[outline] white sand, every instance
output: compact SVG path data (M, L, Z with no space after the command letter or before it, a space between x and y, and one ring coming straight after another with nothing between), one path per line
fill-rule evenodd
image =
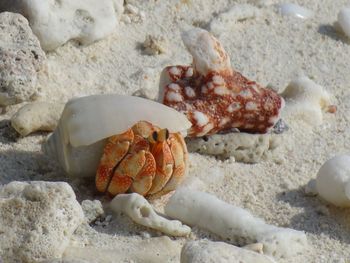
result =
M324 123L318 127L311 127L300 121L293 119L286 120L290 127L289 132L283 136L285 149L282 163L263 162L255 165L217 161L211 157L191 153L189 176L205 176L209 168L219 166L224 173L222 180L210 180L209 191L225 201L250 210L254 214L265 219L269 223L306 231L310 248L303 256L279 262L344 262L350 259L350 210L332 207L314 197L305 196L303 188L308 181L315 176L323 162L336 154L349 153L350 129L350 42L336 32L332 26L337 17L338 11L349 1L345 0L300 0L295 2L314 11L316 16L308 20L279 16L272 6L263 7L261 16L231 24L219 37L230 56L233 67L248 77L265 85L270 84L281 91L295 75L303 73L334 95L334 102L339 106L336 115L325 114ZM151 93L157 94L157 78L165 65L190 64L190 58L181 42L180 33L194 25L206 26L214 15L228 8L237 1L217 0L189 0L149 1L138 0L133 1L146 15L145 21L140 23L122 24L113 35L86 48L70 43L48 54L48 69L38 77L44 101L58 101L63 102L72 97L88 94L110 93L131 94L139 88L149 88ZM81 181L69 179L52 163L48 163L40 150L40 144L47 134L37 134L14 141L14 133L6 124L19 106L12 106L0 118L0 183L4 184L14 180L66 180L73 186L80 201L84 199L98 199L103 198L95 192L93 181ZM92 246L96 251L111 250L118 240L131 244L146 237L145 232L155 237L160 234L135 224L125 216L113 216L112 221L106 227L96 226L96 232L83 229L77 232L66 256L78 257L74 247ZM157 56L145 55L139 47L148 34L164 36L169 42L168 52ZM192 238L205 237L215 240L219 238L195 228ZM179 256L168 257L169 262L178 262ZM182 245L186 240L178 238L175 242ZM90 258L91 262L111 262L94 259ZM85 254L85 259L99 253ZM148 79L144 80L143 71L148 73ZM242 0L237 3L260 2ZM268 1L275 4L280 1Z

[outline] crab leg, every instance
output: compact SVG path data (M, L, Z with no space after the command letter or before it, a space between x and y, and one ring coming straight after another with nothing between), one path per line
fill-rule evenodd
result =
M145 150L142 150L134 154L128 154L120 163L115 171L110 183L108 187L108 193L114 196L121 193L125 193L130 187L132 185L133 181L136 177L141 171L146 162Z
M149 192L147 193L148 195L153 194L160 191L168 181L170 178L173 172L174 160L171 154L171 151L169 146L166 141L163 141L152 145L151 150L152 155L155 157L156 165L157 168L156 171L155 177L153 181L152 186Z
M151 188L153 179L154 179L156 170L156 164L155 160L153 156L150 152L146 152L145 155L146 160L144 165L141 170L137 175L131 186L131 191L137 193L141 195L146 195L147 193Z
M114 167L122 160L127 153L130 145L134 139L134 135L131 128L124 133L117 135L111 136L108 140L106 145L99 165L97 170L96 183L97 190L101 192L105 192L110 182Z
M187 162L188 158L185 141L183 139L180 135L176 133L171 135L168 140L172 157L174 161L173 173L170 179L160 191L148 197L156 198L167 193L176 189L176 188L181 182L183 180Z

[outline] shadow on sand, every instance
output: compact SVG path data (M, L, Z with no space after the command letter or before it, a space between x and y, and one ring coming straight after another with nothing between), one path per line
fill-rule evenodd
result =
M342 35L340 27L336 22L334 25L328 24L323 24L319 26L318 31L320 34L330 38L336 41L340 41L347 44L350 44L350 40L343 34Z
M291 220L290 227L299 230L318 235L326 235L330 238L345 243L350 244L350 209L338 208L323 201L317 196L306 196L303 187L295 190L282 192L277 195L278 200L289 204L293 207L298 207L303 208L304 212L294 216Z

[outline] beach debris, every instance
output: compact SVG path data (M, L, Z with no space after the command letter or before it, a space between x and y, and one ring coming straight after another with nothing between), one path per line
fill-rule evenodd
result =
M317 180L313 179L309 181L307 185L305 185L304 190L305 195L308 196L317 196L318 194L318 192L316 186L316 181Z
M134 91L132 95L152 100L156 100L157 94L157 90L153 88L159 85L160 75L159 73L160 69L156 67L142 67L142 68L138 70L129 77L129 80L130 86L137 87L137 90Z
M124 132L141 120L147 121L158 127L166 128L172 133L181 132L185 135L191 124L184 115L171 108L156 102L137 97L112 94L105 94L82 97L70 100L65 106L58 125L53 133L43 145L43 150L49 156L57 160L66 173L72 176L84 177L89 176L94 177L108 137Z
M129 191L144 195L151 198L160 196L174 190L182 181L185 174L186 166L188 157L186 145L184 140L180 133L171 133L166 129L162 129L145 121L139 121L129 129L120 134L109 137L105 146L103 154L96 173L96 184L97 190L104 193L106 192L112 196Z
M322 124L323 120L323 112L328 112L331 106L337 108L333 105L331 105L331 97L329 93L321 86L317 84L312 80L307 77L303 76L292 80L288 85L286 89L281 94L284 98L286 102L286 106L283 113L284 116L288 116L300 119L313 126ZM334 112L337 110L333 111L330 112Z
M209 33L202 29L196 28L183 33L182 38L185 45L193 57L193 66L171 66L164 69L161 76L159 100L165 104L185 114L192 124L192 128L189 131L189 137L198 137L206 135L211 135L220 132L227 132L235 128L245 132L256 133L265 133L271 129L279 119L281 111L284 105L284 100L277 93L270 89L263 88L254 81L250 81L231 68L230 60L227 54L218 40Z
M261 8L273 5L274 0L248 0L247 2L253 5L257 6Z
M34 132L39 131L53 131L56 127L60 117L63 110L64 104L59 103L37 102L32 102L34 103L29 103L20 108L11 118L11 124L14 129L22 136L26 136Z
M170 217L178 220L190 226L197 226L210 231L220 236L225 240L235 241L239 238L245 240L246 244L258 242L263 244L263 250L264 254L271 255L275 258L288 258L302 253L307 248L307 239L304 232L287 228L283 228L267 224L261 219L254 216L246 210L227 203L210 194L197 191L187 191L181 188L176 191L165 207L165 214Z
M196 138L189 138L186 140L187 146L189 152L198 152L198 153L216 156L222 159L226 159L233 157L237 162L252 163L257 163L263 160L273 159L277 152L278 147L281 145L282 140L278 135L270 134L255 134L241 133L236 133L218 134Z
M169 220L157 214L152 207L144 197L136 193L130 194L121 194L114 197L110 204L111 209L116 212L121 212L127 215L135 222L139 224L162 232L168 235L175 236L187 236L191 233L191 228L183 224L177 220Z
M316 180L316 188L318 193L320 197L332 204L341 207L350 207L350 155L347 155L338 155L328 160L323 164L318 172Z
M40 181L22 182L14 181L6 185L0 187L0 232L3 238L0 238L0 256L4 262L12 263L19 262L40 262L44 260L61 257L64 251L69 244L72 234L83 221L84 217L82 209L76 199L73 189L66 182L44 182Z
M39 41L30 28L27 21L22 15L8 12L0 13L0 69L0 106L5 106L19 103L30 99L32 95L38 91L36 86L37 80L37 72L43 68L45 58L45 54L41 49Z
M91 263L97 263L97 261L91 262L91 259L98 259L99 263L101 262L109 263L113 262L146 263L180 262L180 256L181 246L180 242L171 240L168 236L157 237L140 240L129 237L127 241L114 238L112 242L115 244L112 248L108 248L92 246L81 246L80 244L77 246L72 245L66 249L64 256L65 259L75 259L86 260Z
M234 4L229 10L222 13L221 13L212 19L209 25L210 31L212 33L217 36L221 34L223 32L233 27L239 22L249 19L253 18L258 17L261 13L260 9L252 5L248 4Z
M91 223L93 222L100 217L104 215L104 211L102 205L102 203L98 200L83 200L81 204L82 209L84 213L85 218L87 223Z
M342 8L338 14L338 23L340 26L344 34L349 38L350 38L350 7L344 7L343 10Z
M314 16L314 12L308 9L297 4L291 3L280 3L282 4L278 4L277 7L279 13L284 16L292 16L297 18L306 19L312 18Z
M263 254L263 244L261 243L254 243L246 245L243 248L257 253L262 254Z
M240 262L249 263L272 263L276 262L274 259L268 256L264 255L222 242L215 242L207 240L201 240L197 241L190 241L185 244L182 249L181 254L181 263L210 263L214 262L227 263L242 263Z
M42 48L46 51L51 51L64 44L68 41L73 39L83 44L88 44L101 39L112 33L118 23L118 19L123 12L123 0L106 0L102 2L98 0L92 0L88 1L80 0L75 1L65 0L56 1L53 3L49 0L21 0L17 1L2 1L0 4L0 12L5 11L20 13L27 18L34 33L39 38Z
M167 41L163 36L159 36L147 35L145 40L142 45L143 47L144 52L148 55L157 55L161 54L166 53L168 49L168 45Z
M135 5L130 3L126 3L125 6L125 13L122 15L121 20L122 21L126 24L133 23L141 23L145 21L146 17L146 16L145 12L141 10L136 6Z

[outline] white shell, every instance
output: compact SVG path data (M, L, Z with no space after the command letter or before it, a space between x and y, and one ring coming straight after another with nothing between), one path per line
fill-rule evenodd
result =
M290 3L284 3L277 6L280 14L284 16L293 16L298 18L305 19L311 18L314 14L312 11L296 4Z
M344 8L339 12L338 17L338 22L343 31L346 36L350 38L350 8L348 7L346 8Z
M316 188L320 196L325 200L337 206L344 207L350 207L350 155L338 155L327 161L323 165L320 169L317 175L316 184Z
M45 152L49 155L56 158L67 173L71 175L80 176L91 176L95 174L103 149L105 142L105 138L125 131L139 121L144 120L162 128L168 128L170 132L184 132L191 127L191 123L187 120L186 116L169 107L153 101L137 97L118 95L96 95L83 97L69 101L66 105L62 114L58 125L55 131L49 138L43 147Z

